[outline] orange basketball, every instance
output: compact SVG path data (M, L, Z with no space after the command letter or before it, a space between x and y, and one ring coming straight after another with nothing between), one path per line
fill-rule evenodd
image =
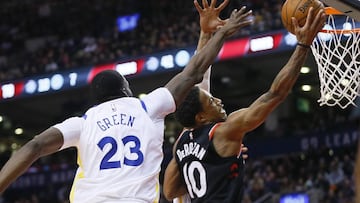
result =
M290 32L294 34L294 30L292 22L291 17L295 17L298 21L299 25L302 26L305 24L309 8L312 7L314 8L314 13L316 14L320 9L324 8L324 7L323 3L318 0L286 0L282 7L281 16L284 27Z

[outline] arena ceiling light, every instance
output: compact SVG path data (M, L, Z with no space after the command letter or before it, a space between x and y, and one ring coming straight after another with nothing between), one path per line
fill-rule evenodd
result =
M303 67L302 67L300 71L302 74L306 74L310 72L310 68L305 66Z
M22 132L24 132L22 128L16 128L14 131L14 132L16 135L20 135L24 133Z
M311 91L312 88L311 85L302 85L301 88L302 91L307 92Z

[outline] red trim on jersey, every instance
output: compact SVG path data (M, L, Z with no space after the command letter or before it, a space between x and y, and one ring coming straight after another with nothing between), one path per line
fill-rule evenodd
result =
M218 123L214 125L209 132L209 139L210 141L213 137L215 131L217 127L218 127L223 123Z
M183 136L184 132L188 131L190 129L183 128L182 132L180 133L176 141L176 142Z

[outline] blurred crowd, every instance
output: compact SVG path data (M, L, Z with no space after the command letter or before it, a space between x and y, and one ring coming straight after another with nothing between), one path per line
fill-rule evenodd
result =
M349 203L354 202L355 191L353 174L356 146L339 149L336 152L328 148L316 149L303 153L295 155L287 156L271 159L263 159L255 160L249 159L246 166L249 170L246 171L245 179L246 190L243 203L250 203L263 198L265 202L278 203L281 197L286 194L290 194L299 193L308 195L310 202L333 203Z
M13 0L11 1L1 1L0 12L0 82L17 79L38 74L107 63L150 54L171 49L196 45L199 31L198 14L193 5L193 1L175 0L150 0L146 1L134 0L90 0L86 1L72 0ZM306 193L315 201L323 203L350 203L354 195L354 182L353 175L356 146L334 149L324 148L291 155L285 154L276 157L254 158L250 157L246 162L245 188L244 203L259 202L270 202L278 203L281 195L296 192ZM266 133L278 136L300 134L310 129L317 132L344 127L355 122L348 117L350 112L343 110L317 108L321 109L310 116L304 113L295 118L280 120L276 128L263 130L264 125L250 134L260 137ZM244 5L253 10L255 22L252 26L244 29L233 37L237 38L283 28L280 17L280 11L283 0L231 0L221 17L228 17L232 9ZM10 188L0 199L0 203L67 203L71 182L71 177L56 185L48 185L34 191L30 189ZM48 157L42 158L31 167L27 174L33 174L69 170L75 172L76 164L76 154L73 149ZM117 16L140 13L138 25L134 30L120 32L116 24ZM179 126L168 127L167 138L175 138L178 134ZM171 153L172 141L165 145L165 163ZM10 153L0 153L1 166L10 157ZM161 203L167 202L162 198Z
M79 1L65 0L61 1L49 0L26 1L17 0L13 1L2 1L0 8L0 82L21 78L37 74L106 63L149 54L169 49L196 45L199 31L198 14L191 1L173 0L175 1L157 0L142 1L136 0L111 0L103 1L99 0ZM255 23L249 28L244 29L233 37L238 37L283 28L280 19L280 10L283 0L262 1L258 0L230 1L228 8L222 14L222 18L228 17L232 9L245 5L254 11ZM123 32L119 31L116 22L117 17L136 13L141 14L136 29Z

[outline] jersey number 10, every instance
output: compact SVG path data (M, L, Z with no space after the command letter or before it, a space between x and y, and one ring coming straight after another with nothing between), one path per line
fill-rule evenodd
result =
M188 167L188 163L185 164L183 168L183 173L186 184L188 189L189 194L193 199L194 197L194 193L199 198L204 196L206 192L207 188L206 176L206 172L204 168L200 162L198 161L192 161ZM197 181L195 175L195 169L199 175L199 179Z

